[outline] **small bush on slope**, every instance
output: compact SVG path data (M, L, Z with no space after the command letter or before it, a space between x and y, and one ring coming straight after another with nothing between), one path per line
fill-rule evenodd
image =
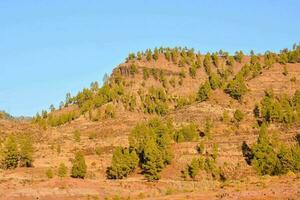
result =
M85 178L86 173L87 169L87 164L86 166L84 155L80 152L76 152L75 154L75 158L73 162L73 165L71 171L71 177L76 178L83 178L81 179Z
M244 116L244 113L238 109L234 112L234 117L237 122L241 122L239 121L243 120Z
M3 168L6 169L12 169L17 167L18 165L19 156L17 143L14 137L12 136L8 136L4 142L2 149L3 154L2 157L1 163Z
M201 102L205 101L209 98L211 90L211 87L209 82L207 81L201 85L198 91L197 98L197 100Z
M199 136L196 125L194 124L190 124L185 126L184 126L175 133L174 138L176 142L186 142L197 141L199 138Z
M68 168L66 167L64 163L62 163L59 165L58 172L58 176L62 178L66 177Z
M248 90L246 85L242 76L236 76L236 78L231 81L230 81L225 90L225 92L229 94L232 98L239 100L241 100L242 96L246 94L247 90Z
M117 147L114 151L112 161L112 166L107 169L107 177L110 179L121 179L128 176L130 173L134 171L134 170L137 166L139 162L139 159L135 151L136 150L130 150L127 148Z
M20 140L20 149L19 156L20 166L23 167L32 167L33 159L33 151L34 151L32 142L32 138L31 138L28 136L23 136Z

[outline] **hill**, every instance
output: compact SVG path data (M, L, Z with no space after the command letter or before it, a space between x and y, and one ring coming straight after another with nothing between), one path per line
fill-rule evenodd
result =
M300 196L299 184L300 156L299 138L300 104L300 46L294 46L292 50L285 49L278 53L267 52L262 55L258 54L244 55L241 50L232 55L223 51L204 54L196 53L193 49L181 48L158 48L130 54L125 62L116 67L111 75L104 78L103 87L95 82L74 96L67 94L66 99L58 109L51 106L50 111L44 111L33 118L32 122L12 120L8 118L0 119L0 127L2 147L2 164L0 188L0 198L5 199L100 199L108 198L157 199L292 199ZM86 174L79 154L75 157L74 152L81 152L85 160ZM35 150L28 148L30 142ZM14 158L12 149L17 152ZM73 165L77 166L75 174ZM27 162L24 168L24 157Z

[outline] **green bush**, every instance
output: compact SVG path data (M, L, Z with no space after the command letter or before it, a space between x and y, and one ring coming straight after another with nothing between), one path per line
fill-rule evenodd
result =
M128 148L117 147L114 151L112 161L112 166L107 169L107 177L111 179L121 179L128 176L131 172L132 173L137 166L139 162L139 159L135 151L133 150L130 151Z
M75 141L76 142L80 142L81 140L81 134L79 130L77 130L73 132L73 137Z
M9 136L5 139L2 150L3 154L1 162L2 167L5 169L13 169L17 167L18 166L19 156L18 148L17 143L14 137L13 136Z
M204 68L207 74L209 75L211 73L212 63L211 57L210 53L207 53L204 58L203 62Z
M58 176L62 178L66 177L68 168L66 167L64 163L62 163L59 165L58 172Z
M224 110L223 113L221 120L226 123L230 121L230 119L229 112L226 110Z
M73 161L73 165L71 171L71 177L75 178L79 178L83 179L85 177L87 169L87 164L86 166L84 155L80 152L76 152L75 155L75 159Z
M23 136L20 140L20 149L19 156L20 166L23 167L32 167L33 163L33 151L34 151L32 142L32 138L31 138L28 136Z
M47 177L47 178L52 179L54 176L53 172L51 168L50 168L48 169L47 169L45 173Z
M159 173L164 167L164 161L162 158L162 153L159 149L158 147L153 140L151 140L147 142L145 147L143 151L142 158L142 165L143 173L147 180L151 181L160 179L160 177Z
M197 152L200 154L204 154L205 150L205 146L204 141L201 141L196 147Z
M95 151L96 155L100 156L103 152L103 149L99 146L98 145L95 149Z
M199 135L197 130L197 126L196 125L192 123L193 124L185 125L187 126L182 126L181 129L180 129L175 133L174 137L176 142L182 142L182 140L186 142L197 141L199 139Z
M151 87L152 88L149 88L148 92L149 93L144 96L142 96L142 100L144 109L144 112L149 114L153 114L155 113L159 115L163 115L167 114L168 110L169 110L167 102L167 95L164 89Z
M143 71L143 79L146 80L150 77L150 73L148 69L149 68L144 68Z
M192 78L195 78L196 77L196 73L197 71L196 67L193 67L193 66L189 68L189 73Z
M258 173L262 175L278 175L287 173L289 171L297 172L300 171L300 164L299 155L300 149L298 144L291 147L287 145L274 142L272 143L270 139L269 139L267 127L265 123L263 123L260 129L259 136L257 142L252 146L253 159L251 160L251 164Z
M225 92L229 94L232 98L239 100L241 100L242 96L245 95L248 90L246 85L242 76L237 76L234 80L230 81L225 90Z
M234 58L237 62L241 63L244 56L243 52L241 51L237 51L235 54Z
M220 87L221 85L220 79L215 73L211 72L209 77L209 81L211 89L215 90L216 89Z
M234 112L234 119L238 122L242 121L244 117L244 113L238 109Z
M295 98L295 96L291 98L290 98L286 95L281 95L281 97L275 97L272 90L267 90L266 92L265 90L265 95L261 101L260 104L259 114L265 121L270 122L279 122L284 123L288 125L292 124L298 117L300 112L299 107L299 106L293 103L293 98ZM297 92L297 90L295 94L296 96Z
M142 123L137 125L131 132L129 136L129 143L131 148L134 148L139 156L141 165L143 171L142 172L149 181L156 180L160 178L159 173L166 165L170 164L173 156L171 150L171 139L173 131L172 123L163 123L159 118L154 118L146 123Z
M207 81L201 85L198 91L197 98L197 100L201 102L205 101L209 98L211 90L211 87L209 82Z
M215 159L208 155L204 155L206 156L201 156L197 158L193 158L190 164L188 164L186 169L182 171L184 178L188 178L189 177L193 179L195 179L201 170L204 170L207 174L212 176L214 179L219 180L224 180L225 177L224 176L220 168L220 167L217 166L216 161Z
M158 60L159 52L157 48L155 48L154 51L153 58L154 60Z
M115 115L115 110L113 105L109 104L105 107L105 117L108 118L114 118L116 114Z

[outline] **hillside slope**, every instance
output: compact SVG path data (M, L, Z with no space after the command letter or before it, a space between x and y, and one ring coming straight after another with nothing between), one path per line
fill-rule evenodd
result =
M281 176L259 176L252 166L247 163L242 151L242 145L244 141L251 147L256 143L259 133L259 123L265 120L263 114L255 118L253 111L258 103L262 111L261 101L265 98L265 91L272 89L275 101L280 100L285 93L290 99L300 87L300 56L282 63L282 54L272 54L245 56L238 54L231 56L224 52L202 55L185 48L174 49L162 48L149 53L150 50L136 55L130 54L126 61L115 68L112 74L100 88L96 82L73 97L69 95L60 109L54 109L36 116L32 123L0 119L1 142L8 135L30 135L34 143L33 168L19 168L0 171L0 199L96 199L113 198L150 199L295 199L300 196L300 174L291 172ZM105 171L111 166L114 149L119 146L129 147L128 137L134 127L155 117L159 118L163 124L172 123L175 135L184 125L194 124L199 137L197 140L181 142L172 140L171 147L174 156L171 163L161 170L159 181L148 182L142 174L142 169L138 168L125 179L119 180L109 180ZM221 169L226 181L217 180L202 171L194 179L183 179L182 172L199 154L196 147L201 143L205 144L205 156L216 150L217 155L216 164ZM270 121L268 127L269 135L275 135L279 141L292 146L296 143L295 137L300 127L296 118L288 124L276 119ZM67 176L70 175L74 154L77 150L83 152L88 170L84 180L71 178L58 178L57 172L61 162L68 168ZM242 76L247 89L240 97L235 98L228 89L232 81L237 80ZM211 89L206 100L200 100L199 88L208 81ZM237 109L243 113L242 120L237 120L235 116ZM54 172L54 178L48 177L46 172L50 169ZM300 52L300 47L290 52ZM282 120L286 116L284 111Z

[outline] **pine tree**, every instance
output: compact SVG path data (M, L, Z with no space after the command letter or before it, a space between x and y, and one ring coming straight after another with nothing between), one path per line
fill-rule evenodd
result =
M58 172L58 176L62 178L66 177L68 168L66 167L64 163L62 163L59 165Z
M240 122L244 117L244 113L238 109L237 109L234 114L234 117L237 122Z
M159 52L157 48L154 49L153 58L154 60L158 60Z
M221 85L220 79L215 73L211 72L209 78L209 80L211 88L212 89L214 90L220 87Z
M246 85L242 76L238 76L228 84L226 90L225 88L225 92L229 94L229 95L235 99L240 100L241 100L242 96L246 94L247 90L248 90Z
M210 95L211 89L210 83L207 81L201 85L198 91L197 98L197 100L201 102L204 101L208 99Z
M128 176L131 172L133 172L136 167L137 167L139 160L139 159L135 151L134 150L130 151L128 148L118 147L114 150L112 161L112 166L107 169L107 174L108 178L113 179L121 179Z
M8 169L12 169L17 167L18 165L18 156L19 156L17 144L14 137L12 136L8 136L5 141L4 144L2 151L3 151L3 155L2 164L3 168Z
M20 150L19 154L20 166L23 167L32 167L33 159L33 151L34 151L32 142L32 138L31 138L28 136L24 136L20 141Z
M142 165L143 173L147 180L151 181L160 179L160 177L159 172L163 169L164 165L161 153L158 148L154 141L149 141L146 145L143 152L143 156L142 158L143 160Z
M85 177L87 169L87 164L86 166L84 155L80 152L76 152L75 154L75 158L73 162L72 170L71 171L71 177L76 178L81 178L83 179Z

